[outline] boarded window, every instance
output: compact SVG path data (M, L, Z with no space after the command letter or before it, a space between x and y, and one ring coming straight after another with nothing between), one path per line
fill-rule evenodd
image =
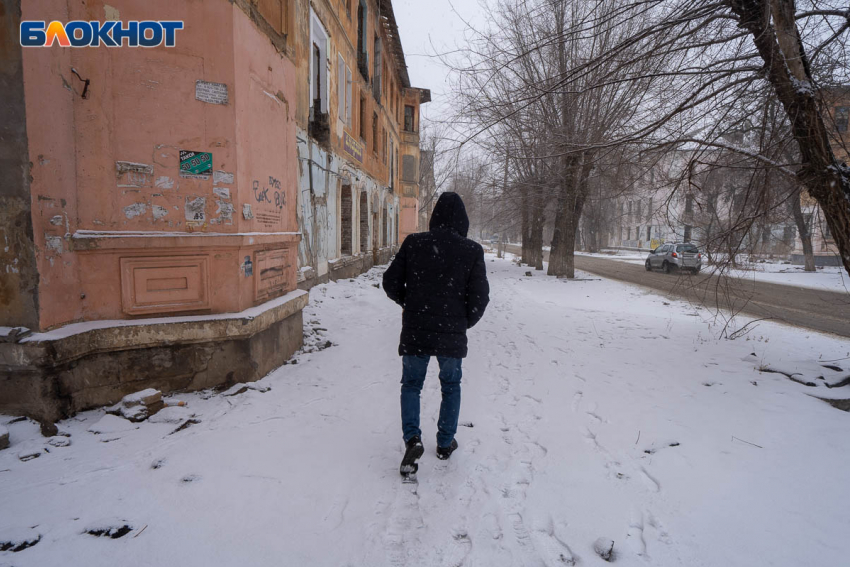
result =
M284 18L285 12L282 4L282 0L260 0L256 3L261 16L273 27L276 32L280 33L284 33Z
M414 107L405 104L404 111L404 130L410 132L414 132Z
M346 66L345 71L346 86L345 97L345 121L347 126L351 127L352 123L352 76L350 68Z
M373 83L373 96L380 105L382 98L382 42L380 37L376 35L374 39L374 60Z
M382 161L385 166L387 163L387 134L386 130L382 127Z
M404 181L412 182L416 181L416 168L415 157L411 155L404 155L402 158L402 175Z
M373 113L372 124L372 149L373 153L377 154L379 149L378 128L378 117L377 113Z
M366 98L361 94L359 104L359 135L361 139L365 145L366 127Z
M338 101L337 105L338 111L338 118L341 120L345 120L346 116L346 77L344 60L341 54L338 54Z

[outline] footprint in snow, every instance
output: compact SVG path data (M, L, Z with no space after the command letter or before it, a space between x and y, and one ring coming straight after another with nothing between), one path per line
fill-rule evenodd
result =
M642 466L639 469L641 476L648 488L654 492L660 492L661 486L659 482Z
M577 411L583 397L583 392L579 391L577 391L574 396L572 404L572 411L575 412Z
M626 541L627 545L636 555L647 558L646 543L644 537L644 528L643 515L639 512L634 512L627 531Z

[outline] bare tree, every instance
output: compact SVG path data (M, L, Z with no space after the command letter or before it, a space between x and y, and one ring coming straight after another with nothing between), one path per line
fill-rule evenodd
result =
M674 185L672 191L695 189L691 182L720 167L733 168L736 204L734 219L723 228L718 222L709 231L724 240L728 258L734 261L734 240L744 243L759 231L765 235L771 220L792 212L805 249L808 231L796 213L801 187L818 203L845 267L850 273L850 170L842 160L848 148L834 129L826 95L836 85L847 84L850 71L846 41L850 24L850 8L838 0L717 0L645 0L626 2L579 0L502 0L494 4L490 29L473 35L466 65L458 67L461 74L458 91L466 138L491 154L536 162L548 175L533 182L554 206L554 234L549 274L571 275L576 230L600 163L614 148L631 147L639 156L658 151L688 155L687 182ZM764 122L744 139L731 136L745 116L759 116L770 107L778 110L769 129ZM527 197L517 213L522 217L524 244L532 217ZM782 127L787 127L787 137L775 135ZM703 196L701 204L718 208Z

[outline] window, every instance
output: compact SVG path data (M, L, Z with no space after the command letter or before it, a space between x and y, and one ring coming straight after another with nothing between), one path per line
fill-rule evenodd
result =
M352 214L353 210L352 195L352 189L350 185L342 185L341 190L340 202L341 244L341 255L351 255L353 252L353 223Z
M676 251L680 253L686 253L695 254L700 253L696 245L690 244L685 244L676 246ZM689 226L685 228L690 228Z
M346 84L345 99L345 121L348 127L352 127L352 76L350 68L346 66L345 71Z
M408 182L416 182L416 163L414 155L404 155L402 158L402 180Z
M373 113L372 122L372 147L373 153L377 155L379 147L378 130L378 117L377 113Z
M319 110L321 106L321 87L322 83L321 78L321 51L317 44L313 42L313 58L311 67L313 74L311 78L313 79L312 86L312 91L313 105Z
M359 103L359 136L365 145L366 133L366 98L361 92Z
M638 219L640 219L642 215L642 201L638 200L637 203L637 215Z
M369 77L367 35L367 27L368 23L367 14L367 8L364 0L359 0L357 16L358 28L358 37L357 41L358 51L358 68L363 78L368 81Z
M686 196L685 207L685 212L693 212L693 198L690 194Z
M338 54L338 86L338 101L337 105L338 111L338 118L344 122L346 119L346 94L347 90L346 75L346 68L342 54Z
M385 166L387 163L387 134L386 130L382 127L382 161Z
M848 122L850 122L850 107L844 106L840 106L835 108L835 118L836 128L838 132L843 133L848 131Z
M646 239L647 241L651 241L651 226L647 226L646 231Z
M414 106L405 105L404 110L404 130L410 132L414 131Z
M783 243L789 246L793 243L796 237L796 227L794 226L788 225L784 227L783 236Z
M310 94L311 115L314 119L319 114L328 113L328 71L327 66L328 56L327 52L328 42L328 36L314 12L311 11L311 25L310 32L311 36L310 79Z
M631 227L627 227L626 240L631 240Z
M366 192L364 191L360 193L359 210L359 218L360 252L363 253L369 249L369 229L368 206L368 198Z
M823 218L822 224L822 228L823 236L824 240L832 240L832 236L830 228L828 223L825 218L824 220Z
M292 3L287 0L267 0L259 3L253 2L262 17L278 34L288 35L292 31L289 26L292 20L290 12Z
M373 82L373 95L379 105L382 99L382 87L381 83L382 77L382 45L381 38L376 34L374 38L374 59Z

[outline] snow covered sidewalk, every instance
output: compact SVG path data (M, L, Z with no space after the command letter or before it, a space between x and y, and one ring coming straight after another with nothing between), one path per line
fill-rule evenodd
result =
M314 287L304 320L310 336L307 352L242 393L227 396L210 392L170 397L187 402L186 408L168 408L140 424L92 410L60 424L71 445L47 444L27 420L8 424L11 446L0 452L0 540L30 547L0 552L0 566L322 566L337 567L606 565L593 549L598 538L613 540L616 565L699 566L842 565L850 555L847 471L850 467L850 415L808 395L812 390L777 373L758 373L755 362L850 358L850 341L765 322L736 341L718 340L708 313L636 287L588 276L585 281L559 281L488 256L493 300L481 324L470 332L470 357L465 360L458 451L445 463L433 454L440 395L435 361L431 365L421 404L426 453L421 462L418 485L402 485L398 473L402 449L398 403L401 363L396 351L402 313L382 292L378 268L357 280ZM28 452L41 455L23 462L18 456Z

